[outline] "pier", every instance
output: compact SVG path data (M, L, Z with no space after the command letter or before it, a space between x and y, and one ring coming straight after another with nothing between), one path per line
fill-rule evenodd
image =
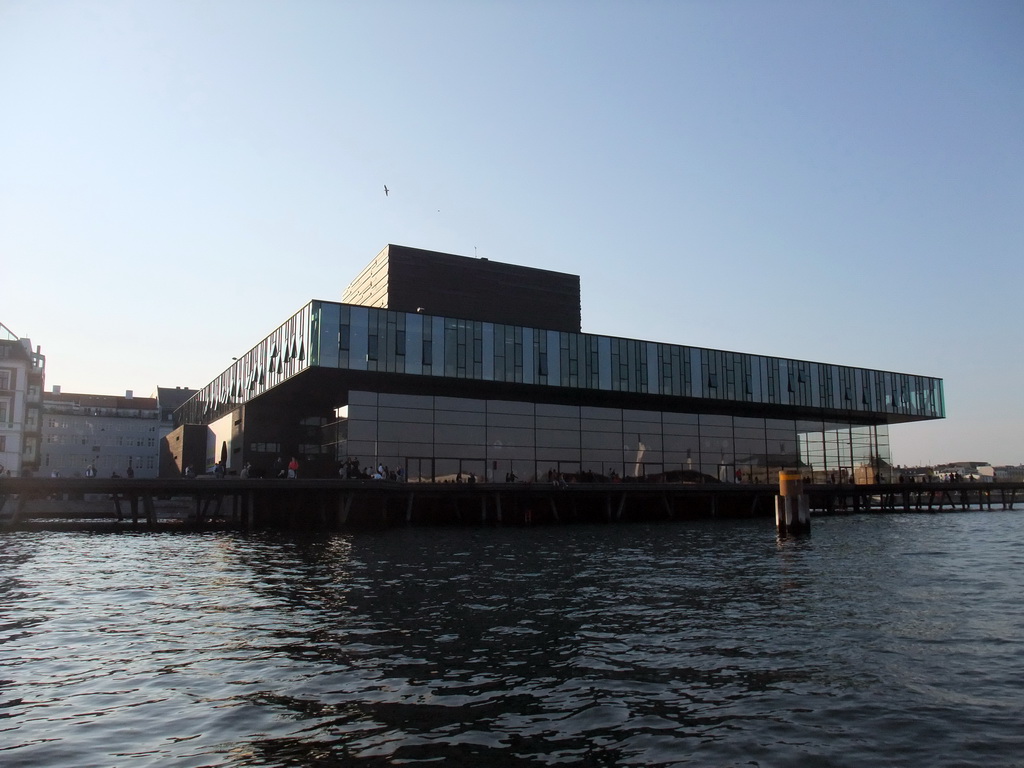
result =
M555 524L578 522L612 522L713 517L746 517L770 513L774 491L772 486L652 484L640 483L586 483L559 485L548 483L404 483L374 480L200 478L192 479L11 478L0 480L0 525L23 528L83 527L86 513L98 524L156 528L296 528L329 529L407 525Z
M777 485L646 483L408 483L367 480L199 478L194 479L0 478L0 527L11 529L218 529L251 530L265 528L328 530L406 525L523 525L644 522L692 519L772 517ZM972 483L804 485L813 516L895 512L944 512L972 509L1012 509L1024 500L1024 483Z

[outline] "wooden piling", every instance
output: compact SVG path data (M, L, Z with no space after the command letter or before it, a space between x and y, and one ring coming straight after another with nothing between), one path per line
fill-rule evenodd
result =
M336 523L338 528L344 527L347 523L353 500L354 494L350 492L338 497L338 506Z
M633 482L622 484L578 482L559 487L548 483L454 485L433 483L413 484L309 479L286 481L259 479L224 480L154 479L0 478L0 525L6 528L31 526L120 527L131 519L140 527L254 528L263 527L336 529L349 526L463 524L539 523L614 522L758 516L770 511L774 499L777 519L788 522L787 513L800 522L800 505L788 513L779 486L722 483L680 484ZM944 483L810 484L802 487L815 513L936 512L961 511L966 498L968 509L1012 509L1024 494L1024 483ZM63 495L74 499L83 494L94 504L96 518L68 521L67 513L50 510ZM168 516L163 499L178 499L167 506L179 510ZM69 505L69 509L88 508L88 504Z
M143 506L146 519L146 523L149 528L155 528L157 523L156 513L154 499L152 493L148 493L143 496Z

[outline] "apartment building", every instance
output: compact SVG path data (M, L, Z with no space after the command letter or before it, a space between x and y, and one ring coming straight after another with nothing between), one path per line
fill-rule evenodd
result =
M45 359L38 346L34 350L30 338L21 338L0 322L0 475L23 476L34 473L39 469L41 428L41 400L45 376Z

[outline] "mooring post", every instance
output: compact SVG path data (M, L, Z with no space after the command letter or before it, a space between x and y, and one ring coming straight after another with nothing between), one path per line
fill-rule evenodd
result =
M340 528L345 526L348 520L349 514L352 504L354 494L350 492L338 497L338 505L336 521L336 526Z
M776 497L776 518L778 535L783 537L791 535L810 533L810 510L808 497L803 491L803 480L799 472L780 471L779 475L780 493Z
M27 502L26 494L19 494L9 522L12 524L19 522L24 514Z
M1002 487L1001 492L1002 509L1006 510L1010 510L1014 509L1016 490L1015 488L1007 489ZM1009 489L1009 499L1007 499L1007 493Z
M147 526L150 528L155 528L157 520L156 517L154 497L152 493L146 493L142 498L143 502L143 506L146 518Z
M203 518L205 514L205 509L203 502L202 493L197 492L195 496L195 518L194 523L196 530L202 529Z

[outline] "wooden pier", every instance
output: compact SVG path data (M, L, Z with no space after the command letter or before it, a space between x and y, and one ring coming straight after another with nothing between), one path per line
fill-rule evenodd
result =
M403 483L367 480L279 480L200 477L196 479L0 478L0 526L9 529L111 528L138 529L240 529L276 528L321 530L406 525L520 525L639 522L691 519L773 517L777 485L724 484L582 483L559 486L548 483ZM937 512L970 509L1011 509L1024 500L1024 483L938 483L934 484L804 485L814 515L890 512Z
M836 514L870 512L937 512L976 509L992 509L1013 510L1016 503L1024 502L1024 483L996 482L990 483L970 482L940 483L805 486L812 508L816 514Z

